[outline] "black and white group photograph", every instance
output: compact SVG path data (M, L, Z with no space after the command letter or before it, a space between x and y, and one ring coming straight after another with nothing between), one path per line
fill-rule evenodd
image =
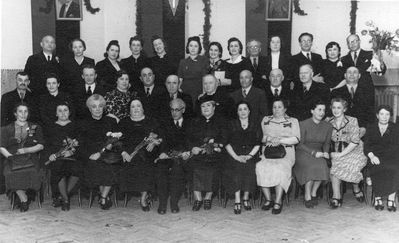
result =
M1 17L0 182L0 243L206 242L341 243L394 243L399 241L399 124L399 9L399 1L393 0L2 0L0 4Z

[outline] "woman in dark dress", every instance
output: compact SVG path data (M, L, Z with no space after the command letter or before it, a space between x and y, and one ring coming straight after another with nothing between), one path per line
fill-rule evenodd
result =
M179 64L178 71L178 75L181 81L181 88L184 92L189 94L192 98L194 104L196 97L203 93L202 84L202 77L208 73L209 61L205 56L201 56L202 47L198 36L188 38L186 47L186 53L190 55L186 58L181 60Z
M340 82L345 80L344 76L345 70L340 59L341 51L340 45L336 42L329 42L326 46L325 50L327 58L323 60L322 65L321 75L324 79L325 84L331 89L336 89L343 86L345 84Z
M226 74L231 80L231 85L227 86L229 91L231 92L236 90L240 88L240 81L239 76L242 70L250 70L249 64L247 64L251 62L247 62L245 57L242 56L243 46L241 41L235 37L233 37L228 40L228 47L229 53L231 57L230 58L226 60L227 64L227 70Z
M85 120L79 128L81 136L80 151L82 159L87 162L85 170L85 176L88 182L90 188L99 187L100 198L99 201L100 207L105 210L109 209L113 205L108 195L111 187L117 183L117 178L120 167L117 163L110 164L105 161L105 155L111 154L111 150L115 154L116 160L122 160L122 156L116 157L121 154L116 143L115 147L110 143L111 137L117 138L121 136L118 132L116 120L103 114L105 107L105 100L101 95L95 94L88 98L86 103L91 113L91 118Z
M157 156L158 147L160 140L155 141L138 150L137 154L132 157L132 154L138 145L143 142L144 139L150 136L157 137L160 131L158 123L153 119L145 116L143 106L140 100L135 97L130 104L130 116L122 120L119 125L121 130L124 135L122 140L123 144L123 150L122 154L124 162L128 162L124 164L120 174L120 190L125 193L132 192L141 192L141 206L143 211L150 211L150 197L148 196L148 192L153 190L154 186L154 174L153 176L154 161Z
M249 193L254 191L256 188L255 164L258 159L258 153L262 137L260 129L259 122L250 120L249 118L250 110L249 103L242 101L237 104L237 112L238 118L230 122L228 139L225 148L229 155L224 166L223 173L224 177L223 182L224 187L227 193L231 194L235 193L235 199L234 214L241 214L241 191L244 191L243 200L244 210L251 210L251 206L249 202Z
M281 51L283 44L280 36L276 35L269 37L269 50L267 58L267 64L266 71L267 75L269 75L272 69L281 69L283 72L284 78L284 82L288 84L292 81L293 77L290 63L291 55Z
M192 180L195 202L192 211L198 211L204 203L204 210L210 210L212 203L213 185L215 185L217 180L216 176L223 159L223 155L220 153L226 143L227 133L226 121L220 116L215 116L215 101L213 100L213 96L204 96L200 98L201 116L195 119L190 126L187 133L188 135L188 147L193 155L193 156L189 162L193 177ZM202 192L206 193L204 201L202 199Z
M79 38L75 38L70 43L70 48L73 54L74 55L67 55L63 58L60 59L60 63L62 79L62 84L61 89L66 92L71 94L74 92L74 88L83 82L82 75L82 70L85 65L95 65L94 59L84 56L84 52L86 49L86 45L84 41Z
M378 106L377 113L377 119L378 121L370 125L366 130L364 148L364 152L369 158L371 163L370 172L373 190L375 196L374 203L375 210L383 210L384 208L382 198L387 197L387 210L391 212L396 212L396 204L395 202L396 194L399 189L399 165L398 161L399 155L399 130L396 124L389 122L390 118L392 115L392 108L386 105Z
M26 193L27 189L32 189L36 191L40 189L44 178L44 172L40 169L39 160L39 153L44 147L44 143L41 126L27 121L29 114L29 110L27 105L23 103L15 105L14 112L16 121L6 126L1 128L1 137L0 152L6 159L3 172L5 179L6 191L8 192L15 191L21 203L20 205L20 211L25 213L29 208L29 204L28 197ZM10 161L17 160L21 161L19 169L10 163L17 164Z
M155 56L151 57L149 61L151 69L152 69L155 75L155 83L159 85L164 85L166 79L169 75L176 74L177 72L177 63L173 63L169 58L168 54L167 53L167 45L165 41L162 37L156 35L152 37L151 41L153 49Z
M96 64L97 82L104 87L106 92L113 90L115 87L115 81L117 78L117 72L121 69L118 61L120 50L119 44L117 40L113 40L109 42L109 43L104 54L105 59L101 61Z
M210 63L209 70L208 74L212 74L218 79L219 85L220 86L230 86L231 84L231 79L229 79L226 75L227 65L226 61L225 61L221 59L223 52L222 45L218 42L211 42L209 46L208 53Z
M76 124L69 119L70 110L69 109L69 104L65 103L61 103L57 105L56 111L56 115L58 119L49 129L49 133L46 139L47 146L46 146L44 158L50 162L49 167L51 171L51 182L53 197L53 206L57 207L61 206L63 211L69 211L70 208L69 195L82 175L83 169L82 163L76 159L75 155L78 143L77 136L78 134ZM68 145L72 148L66 149L60 154L59 152Z
M296 159L294 168L294 172L297 182L301 185L305 185L305 196L304 194L305 206L308 208L312 208L318 204L317 196L316 193L322 181L329 179L329 170L326 159L329 159L329 153L332 131L332 125L326 121L323 120L325 113L326 105L322 102L316 102L311 109L312 117L306 120L300 122L300 142L297 148L295 156Z

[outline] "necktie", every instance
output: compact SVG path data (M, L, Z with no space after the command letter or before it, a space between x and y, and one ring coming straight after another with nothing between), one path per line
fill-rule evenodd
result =
M308 53L306 54L309 61L311 61L311 58L310 53Z
M245 99L247 95L247 94L245 89L243 89L242 94Z
M170 101L174 99L174 95L172 95L174 94L170 95Z
M303 87L303 91L305 95L308 91L306 87Z
M179 121L177 119L175 122L176 127L179 128L180 128Z
M49 56L47 56L47 61L50 62L51 61L51 57Z
M278 91L277 87L274 91L274 96L277 97L278 97Z
M21 92L20 94L20 98L22 102L23 101L25 96L25 93Z
M91 86L88 86L87 93L88 96L91 96L92 94Z
M147 97L150 96L150 88L146 88L146 95Z
M354 52L354 57L353 55L354 61L355 66L356 65L358 56L357 57L357 52Z
M353 100L355 93L355 91L353 85L350 89L351 100L352 98Z
M256 70L258 66L257 62L257 58L253 58L253 66L255 70Z

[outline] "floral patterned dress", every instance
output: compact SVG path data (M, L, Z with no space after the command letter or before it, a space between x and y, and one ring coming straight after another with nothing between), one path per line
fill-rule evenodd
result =
M106 110L108 114L112 114L116 116L117 118L121 120L122 119L130 116L130 109L129 104L132 98L135 94L129 91L125 92L122 92L117 89L115 89L111 91L106 93L105 97L104 97L106 101Z

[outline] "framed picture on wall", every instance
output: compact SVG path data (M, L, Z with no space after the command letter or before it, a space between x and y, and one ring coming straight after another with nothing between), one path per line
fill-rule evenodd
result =
M290 21L291 16L291 12L292 0L266 0L266 12L265 10L266 16L266 20L269 21Z
M56 14L56 19L59 20L82 20L82 0L55 0Z

